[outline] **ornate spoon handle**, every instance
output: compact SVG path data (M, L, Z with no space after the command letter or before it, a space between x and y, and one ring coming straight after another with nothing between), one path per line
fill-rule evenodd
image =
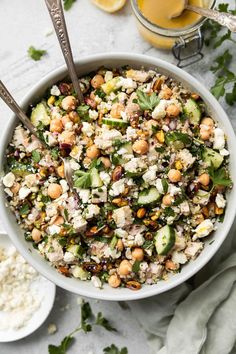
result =
M80 86L79 79L78 79L73 58L70 44L66 25L63 11L62 7L61 0L45 0L51 19L61 47L67 66L71 80L72 80L73 86L81 104L83 101L83 95Z
M8 106L17 116L23 124L41 143L44 147L48 147L47 146L44 141L43 141L38 137L36 128L31 122L24 112L19 106L9 92L0 79L0 96L5 102Z
M223 26L227 27L230 31L235 32L236 32L236 16L235 16L231 14L214 10L197 7L190 5L186 5L186 9L197 13L203 16L213 20L217 22Z

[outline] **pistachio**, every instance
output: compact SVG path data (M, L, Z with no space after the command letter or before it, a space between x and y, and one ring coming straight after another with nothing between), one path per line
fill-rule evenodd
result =
M139 219L141 219L145 216L146 212L146 209L144 208L140 208L139 210L138 208L137 214L136 214Z
M126 283L126 287L130 289L130 290L134 290L134 291L142 289L141 288L141 284L139 282L135 281L129 281Z
M123 172L123 167L121 166L116 166L112 174L112 179L113 181L117 181L121 179Z

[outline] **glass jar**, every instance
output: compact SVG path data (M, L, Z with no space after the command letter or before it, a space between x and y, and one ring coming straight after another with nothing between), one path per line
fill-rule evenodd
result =
M202 59L203 55L201 51L203 46L203 38L201 30L202 26L206 20L206 18L201 17L200 20L187 27L179 29L166 29L154 24L144 17L140 10L138 6L138 0L131 0L132 7L136 20L138 29L143 38L149 42L153 46L160 49L168 50L172 50L173 55L178 61L178 67L184 67L198 61ZM214 9L216 0L203 0L203 7Z

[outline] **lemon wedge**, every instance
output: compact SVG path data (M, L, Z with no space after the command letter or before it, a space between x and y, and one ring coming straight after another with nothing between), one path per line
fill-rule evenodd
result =
M92 1L96 6L105 11L111 13L115 12L121 9L125 5L126 1L127 0L92 0Z

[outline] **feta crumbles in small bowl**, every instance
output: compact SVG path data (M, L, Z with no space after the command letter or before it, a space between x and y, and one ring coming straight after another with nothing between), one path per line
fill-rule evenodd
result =
M81 83L85 103L79 104L73 91L71 83L63 78L64 70L50 78L51 86L46 90L46 80L41 86L42 98L29 107L29 115L39 134L49 146L47 151L22 125L11 126L12 137L6 141L4 176L2 180L2 190L6 203L3 207L7 227L12 228L11 219L15 229L21 230L18 239L14 233L13 240L22 247L39 270L63 287L83 295L105 299L121 300L145 297L162 292L182 282L203 266L212 256L223 241L232 222L234 211L228 209L235 197L233 182L231 144L236 142L228 120L220 121L225 115L219 105L205 89L187 74L166 63L138 55L134 61L127 54L119 64L115 56L110 55L82 64ZM68 157L72 168L75 193L71 192L65 178L63 162L60 157ZM26 252L27 246L34 254Z

